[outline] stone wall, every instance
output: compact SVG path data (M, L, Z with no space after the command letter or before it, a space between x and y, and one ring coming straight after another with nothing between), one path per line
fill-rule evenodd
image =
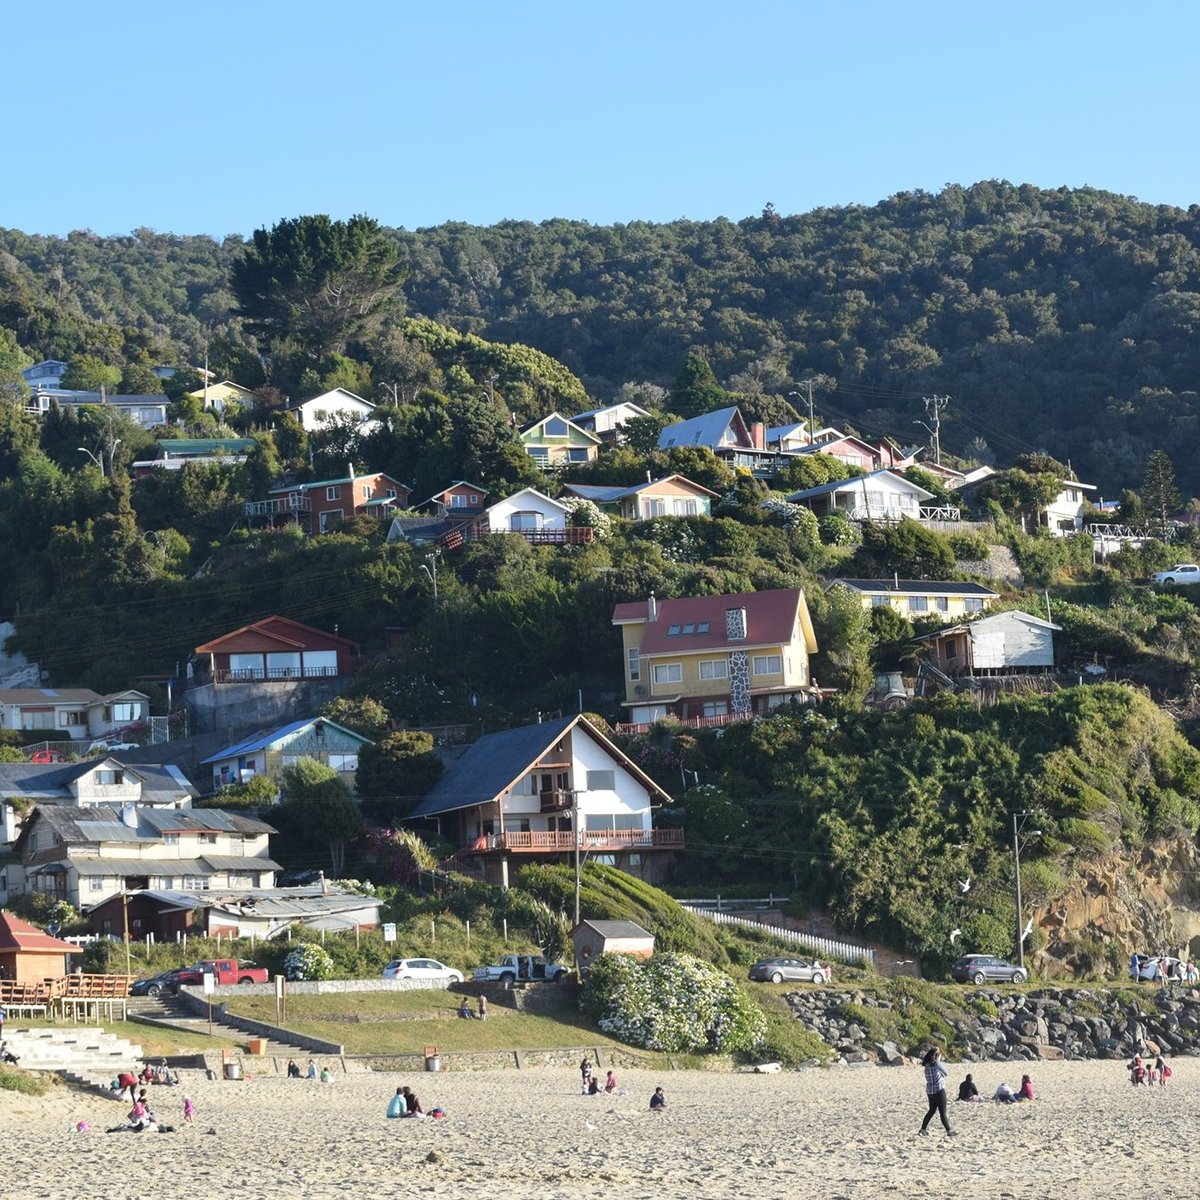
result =
M1129 994L1087 989L1040 989L1023 993L977 988L963 988L960 1005L969 1015L948 1017L951 1037L941 1044L950 1057L964 1061L1035 1061L1039 1059L1129 1059L1134 1053L1200 1056L1200 989L1153 989L1144 984L1132 1002ZM793 992L786 997L795 1017L832 1048L840 1062L898 1065L924 1053L931 1043L905 1045L895 1041L877 1041L869 1031L873 1008L882 1015L895 1007L893 1002L864 991L817 991ZM867 1013L865 1021L846 1016L845 1006L856 1006Z

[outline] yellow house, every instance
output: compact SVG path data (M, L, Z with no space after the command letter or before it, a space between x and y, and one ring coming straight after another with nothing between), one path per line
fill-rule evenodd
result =
M827 591L835 587L844 587L861 600L862 608L888 607L909 619L930 615L948 619L974 615L985 611L998 597L998 593L979 583L951 581L906 580L894 579L835 579L827 586Z
M813 695L808 658L818 649L804 594L800 589L777 589L762 592L674 599L639 601L617 605L612 622L622 628L626 707L631 723L648 723L669 716L713 724L769 711L792 700L807 701Z
M205 408L210 408L220 412L227 405L232 403L248 409L256 407L256 398L251 390L226 379L218 383L214 383L187 393L187 396L202 400Z

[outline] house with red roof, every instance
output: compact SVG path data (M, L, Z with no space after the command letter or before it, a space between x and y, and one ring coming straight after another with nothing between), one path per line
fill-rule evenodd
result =
M652 594L648 600L618 604L612 622L622 629L626 707L631 724L645 724L671 716L701 724L721 724L763 713L794 700L807 702L816 696L808 661L817 648L813 625L802 589L776 589L760 592L657 600Z
M67 974L67 956L82 954L82 949L53 937L7 911L0 911L0 978L17 983L40 983L46 979L59 978Z
M356 670L359 662L359 645L350 640L281 616L272 616L235 630L197 646L194 652L197 657L196 680L217 684L281 682L348 676Z

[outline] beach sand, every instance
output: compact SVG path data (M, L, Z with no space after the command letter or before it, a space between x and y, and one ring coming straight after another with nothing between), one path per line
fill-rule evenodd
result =
M916 1136L925 1106L920 1068L825 1070L770 1075L619 1071L622 1096L581 1097L577 1069L398 1075L375 1073L338 1075L330 1085L265 1075L238 1082L209 1081L197 1072L184 1072L184 1087L150 1090L160 1120L177 1126L175 1135L105 1135L129 1106L103 1097L64 1092L38 1099L0 1091L0 1135L6 1200L68 1200L178 1196L248 1200L373 1195L382 1190L476 1200L484 1196L575 1197L591 1192L620 1200L686 1197L872 1197L876 1196L1113 1197L1146 1191L1158 1199L1195 1194L1200 1181L1196 1142L1200 1060L1177 1059L1168 1088L1132 1088L1121 1062L1030 1064L1039 1099L1030 1105L949 1104L957 1139L947 1139L935 1123L930 1138ZM443 1106L445 1120L385 1120L386 1105L400 1082L413 1086L426 1109ZM988 1094L1003 1080L1016 1088L1022 1072L1007 1064L971 1064L977 1084ZM665 1087L670 1107L660 1115L647 1112L654 1085ZM181 1108L185 1091L199 1107L195 1126L183 1126ZM951 1066L951 1096L967 1068ZM81 1118L91 1123L89 1134L67 1132Z

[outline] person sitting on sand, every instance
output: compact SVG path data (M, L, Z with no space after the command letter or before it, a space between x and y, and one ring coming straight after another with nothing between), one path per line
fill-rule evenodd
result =
M301 1078L301 1071L297 1063L293 1060L289 1060L287 1068L287 1078Z
M399 1118L406 1115L408 1110L407 1101L402 1087L398 1087L395 1094L389 1102L386 1112L386 1118L391 1119Z
M650 1099L649 1106L650 1111L658 1111L666 1108L668 1104L663 1088L658 1085Z
M597 1076L594 1075L589 1078L587 1094L592 1096L600 1094L601 1090L601 1085Z
M979 1102L981 1098L977 1087L973 1080L972 1076L969 1072L960 1084L957 1098L961 1102Z
M1022 1076L1022 1082L1017 1094L1017 1099L1023 1101L1031 1101L1035 1100L1035 1095L1030 1076L1026 1074Z
M307 1068L306 1078L310 1080L316 1080L318 1077L318 1072L314 1061L311 1057L308 1061Z
M333 1080L332 1073L328 1067L322 1067L319 1078L322 1084L331 1084Z
M993 1098L997 1102L1010 1104L1016 1102L1017 1097L1011 1088L1007 1083L1002 1082L997 1088Z
M617 1079L613 1070L609 1069L607 1073L604 1089L605 1093L611 1094L617 1090Z
M416 1095L410 1088L406 1086L401 1090L407 1102L407 1110L402 1116L410 1118L424 1117L424 1113L419 1099Z
M154 1070L148 1062L140 1074L140 1079L143 1084L150 1084L154 1082L155 1075Z

